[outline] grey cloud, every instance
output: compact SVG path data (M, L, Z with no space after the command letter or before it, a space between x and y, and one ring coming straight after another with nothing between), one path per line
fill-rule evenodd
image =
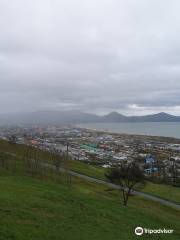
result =
M178 0L171 1L163 0L158 1L152 0L145 1L141 0L134 1L112 0L87 1L79 0L75 1L71 0L62 1L38 0L25 1L21 0L0 0L0 112L27 111L46 109L78 109L91 112L101 113L116 110L128 114L139 114L156 112L160 110L166 110L180 115L180 53L180 19L179 10L180 4Z

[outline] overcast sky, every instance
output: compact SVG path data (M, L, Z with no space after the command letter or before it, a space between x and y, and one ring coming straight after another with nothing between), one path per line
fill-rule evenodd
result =
M128 115L140 115L164 111L174 114L180 115L180 0L63 0L0 0L0 113L43 110L64 110L75 109L102 114L115 110Z

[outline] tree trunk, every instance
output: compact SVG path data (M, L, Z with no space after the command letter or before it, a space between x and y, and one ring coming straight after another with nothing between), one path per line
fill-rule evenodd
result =
M123 205L126 206L127 206L128 201L131 190L130 188L128 191L123 190Z
M126 206L127 204L126 197L126 193L124 189L122 190L123 196L123 205Z

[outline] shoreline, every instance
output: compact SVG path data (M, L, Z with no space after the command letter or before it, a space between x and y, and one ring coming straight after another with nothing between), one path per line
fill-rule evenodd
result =
M81 124L77 124L73 126L80 128L81 129L85 129L89 131L93 131L98 133L102 133L114 135L118 136L118 135L122 137L123 136L131 138L130 137L136 138L149 140L153 140L171 143L175 143L180 144L180 138L164 136L156 135L139 134L123 133L115 132L107 129L105 130L101 130L94 128L82 126Z

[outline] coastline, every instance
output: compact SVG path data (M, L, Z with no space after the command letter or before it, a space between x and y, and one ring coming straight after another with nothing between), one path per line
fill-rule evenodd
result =
M131 138L129 137L140 139L156 141L172 143L175 143L180 144L180 138L167 136L155 135L143 134L139 134L120 132L115 132L109 129L101 130L96 128L90 127L86 127L82 125L87 125L83 123L84 124L76 124L75 127L77 127L81 129L85 129L89 131L93 131L99 133L109 134L117 136L126 137Z

